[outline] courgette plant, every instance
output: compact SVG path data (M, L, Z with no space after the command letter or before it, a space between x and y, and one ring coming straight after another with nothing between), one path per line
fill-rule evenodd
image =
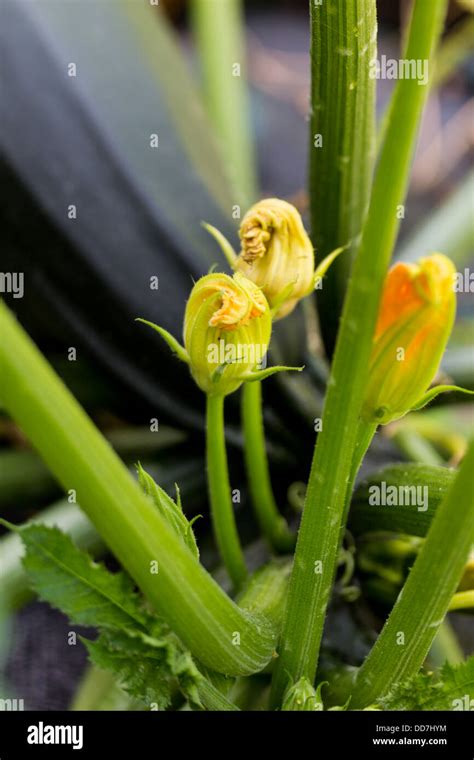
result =
M361 464L378 428L425 406L440 393L464 390L454 385L431 385L451 333L455 315L454 264L445 254L421 251L417 263L398 263L388 271L398 232L418 129L428 90L413 78L396 81L375 170L375 83L369 72L376 45L376 0L331 0L310 3L312 92L309 153L312 243L296 208L279 198L257 199L246 116L246 94L241 79L223 78L217 52L224 58L242 47L237 0L220 0L218 17L209 14L209 0L194 0L193 17L203 67L209 111L222 144L228 147L231 174L248 209L239 229L241 251L237 254L220 228L205 224L221 248L209 237L209 251L215 251L217 269L194 282L183 315L183 345L171 331L136 314L138 320L157 331L206 396L207 476L211 517L220 556L234 588L231 596L205 568L178 488L174 500L139 463L135 479L4 303L0 303L0 402L67 493L75 499L98 533L68 522L61 508L47 519L16 526L2 519L2 524L18 534L25 546L24 566L33 590L79 625L94 626L99 637L83 641L96 670L89 673L75 704L84 707L86 694L105 687L111 703L147 709L272 709L279 710L452 708L455 699L474 692L474 660L444 667L433 676L419 673L455 596L459 605L472 606L472 586L462 585L474 533L474 501L470 496L474 441L468 446L457 473L425 465L383 473L384 480L404 488L413 481L436 485L436 498L415 518L399 508L391 515L370 511L354 485ZM267 376L305 368L266 364L274 324L324 287L327 275L331 287L318 305L327 347L335 346L298 534L284 519L270 481L262 410ZM347 556L346 526L357 536L370 528L423 537L414 564L371 651L331 708L319 666L323 631L341 557ZM228 472L223 400L242 387L244 451L253 505L264 536L275 557L251 573L234 516ZM404 55L409 60L433 61L443 26L448 0L414 0ZM101 551L103 542L123 568L113 574L84 550ZM344 308L336 334L328 295L333 291ZM81 537L82 549L51 520ZM208 39L228 41L211 52ZM230 98L232 119L226 118L225 102ZM232 276L223 271L226 260L235 271Z

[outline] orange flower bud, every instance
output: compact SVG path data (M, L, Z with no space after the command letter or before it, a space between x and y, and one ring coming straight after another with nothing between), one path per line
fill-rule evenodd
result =
M453 284L455 273L454 265L445 255L435 253L416 264L397 263L388 273L383 292L370 363L367 391L362 415L367 420L385 424L404 415L416 405L434 379L451 332L455 316L456 303Z

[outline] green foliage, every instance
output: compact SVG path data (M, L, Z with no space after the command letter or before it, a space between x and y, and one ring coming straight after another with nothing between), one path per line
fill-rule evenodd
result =
M34 589L40 598L66 614L72 623L98 628L100 634L96 642L83 639L92 661L99 667L112 672L120 685L130 696L148 705L155 703L158 709L165 709L179 690L192 704L200 705L198 686L202 678L190 654L165 623L146 610L129 577L123 572L111 573L102 564L94 563L88 554L78 549L67 535L56 528L32 524L18 529L2 520L1 522L19 532L26 549L23 562Z
M453 666L447 662L438 674L434 673L420 673L403 683L396 685L388 695L380 701L380 706L387 710L454 710L473 709L469 706L474 698L474 655L461 665Z
M192 521L188 521L183 512L179 492L177 488L177 502L174 502L171 498L154 480L144 469L139 463L137 469L139 483L143 490L151 499L162 515L175 532L198 560L199 558L199 551L191 524L200 516L196 516Z
M132 697L156 709L162 710L167 708L178 688L193 705L201 705L198 690L200 674L189 652L185 651L176 637L155 621L155 636L149 636L138 630L119 629L103 631L96 641L84 640L91 659L98 667L112 672L123 689Z
M26 548L23 563L35 592L52 606L61 610L74 622L80 625L97 627L146 626L146 616L139 596L135 592L129 576L122 572L112 574L101 564L94 562L88 554L79 550L68 536L55 527L31 524L18 530Z

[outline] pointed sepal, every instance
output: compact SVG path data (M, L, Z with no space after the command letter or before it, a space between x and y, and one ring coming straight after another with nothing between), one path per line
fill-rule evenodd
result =
M135 321L142 323L150 327L157 332L158 332L168 345L172 352L182 361L189 364L189 357L187 352L183 346L168 331L152 322L138 317Z
M458 392L470 395L474 395L474 391L453 385L439 385L430 389L413 405L409 411L418 411L424 407L437 397L438 395L449 392Z
M232 270L234 270L237 262L237 254L228 239L215 227L203 221L202 225L215 240L218 244L228 263Z
M334 261L342 252L348 248L348 246L344 246L336 249L326 256L319 264L316 269L314 273L314 278L313 285L314 289L318 289L321 281L324 276L327 272L331 265Z
M273 375L281 372L292 371L300 372L304 370L304 366L298 367L275 366L265 369L252 371L244 377L244 381L247 382L261 381Z

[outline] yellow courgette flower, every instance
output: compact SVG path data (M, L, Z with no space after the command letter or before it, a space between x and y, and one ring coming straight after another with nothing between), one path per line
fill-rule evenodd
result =
M388 273L383 292L370 363L368 382L363 410L363 418L385 424L404 415L417 406L433 380L436 374L453 326L456 308L454 285L455 268L450 259L440 253L435 253L414 264L397 263Z
M268 198L260 201L250 208L243 220L240 229L241 251L236 262L236 268L260 287L263 291L272 309L277 309L274 318L279 319L289 314L300 300L311 293L314 288L315 267L313 246L306 232L300 215L296 208L288 202L275 198Z
M193 287L187 303L184 321L184 344L189 360L190 369L195 382L205 393L213 395L226 395L236 390L246 378L264 362L271 335L271 315L268 303L261 290L252 282L238 272L232 277L225 274L213 273L200 278Z

